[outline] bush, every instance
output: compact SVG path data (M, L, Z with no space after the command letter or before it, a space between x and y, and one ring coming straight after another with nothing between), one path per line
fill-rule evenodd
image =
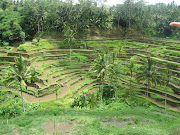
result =
M76 97L75 96L74 101L71 106L72 108L77 107L84 108L82 107L87 107L87 106L91 109L95 108L95 106L96 108L99 100L98 93L97 95L92 93L93 94L89 94L87 95L83 94L78 97Z
M76 97L75 96L74 101L71 106L72 108L77 107L78 107L82 108L87 106L87 97L83 94L78 97Z
M9 46L9 42L4 41L2 42L3 46Z
M128 107L125 103L121 103L114 102L110 103L107 107L109 109L114 111L126 109Z

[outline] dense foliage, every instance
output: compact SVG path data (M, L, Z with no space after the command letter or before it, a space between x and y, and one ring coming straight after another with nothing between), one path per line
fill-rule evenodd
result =
M144 1L135 2L132 0L125 0L125 2L112 7L107 7L97 0L80 0L75 3L72 1L67 1L63 2L58 0L22 0L18 1L8 0L4 0L0 2L1 11L0 14L0 23L1 21L0 30L1 28L0 36L2 44L6 45L13 41L19 40L24 42L24 39L31 39L37 32L44 31L49 32L51 31L62 32L64 27L64 23L68 24L72 30L76 33L80 33L88 31L90 28L97 27L105 28L109 26L106 24L114 24L118 26L121 30L125 30L127 28L135 28L142 31L147 35L170 36L174 36L179 38L180 33L169 26L169 22L176 20L179 20L180 7L173 2L167 5L161 3L154 5L146 5Z

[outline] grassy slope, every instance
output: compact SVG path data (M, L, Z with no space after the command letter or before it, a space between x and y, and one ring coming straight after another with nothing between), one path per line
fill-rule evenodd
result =
M157 112L157 109L150 108L150 109L145 108L141 107L127 107L123 104L119 103L120 104L113 104L100 109L92 110L84 109L86 110L76 109L59 108L57 109L43 109L36 111L27 112L22 115L15 118L11 118L9 121L9 124L4 124L6 119L1 119L0 128L0 134L10 133L10 134L14 132L25 135L33 134L34 135L43 135L48 134L43 127L44 123L48 122L50 127L54 121L58 123L62 123L62 122L70 124L75 123L70 129L64 132L64 134L68 133L78 135L86 135L84 134L93 135L97 134L99 135L103 134L112 135L119 134L126 135L136 135L134 134L143 135L156 135L160 134L167 135L173 134L172 135L180 133L180 115L173 113L166 114L162 112ZM61 128L56 131L60 133ZM162 111L159 108L158 111Z

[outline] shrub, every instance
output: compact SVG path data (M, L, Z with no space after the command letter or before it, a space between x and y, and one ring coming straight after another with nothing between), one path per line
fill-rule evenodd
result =
M72 108L77 107L78 107L82 108L87 106L87 98L86 100L87 97L83 94L78 97L76 97L75 96L74 101L71 106Z
M4 41L2 42L3 46L9 46L9 42Z
M128 107L125 103L121 103L114 102L110 103L107 107L109 109L114 111L126 109Z

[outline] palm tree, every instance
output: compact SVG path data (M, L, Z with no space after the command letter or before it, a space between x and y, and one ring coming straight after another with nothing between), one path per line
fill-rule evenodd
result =
M143 84L147 85L146 86L146 101L148 107L148 91L150 86L152 86L152 84L158 85L156 84L161 84L161 78L159 74L158 73L156 66L155 66L153 61L151 57L148 57L144 59L144 65L139 68L139 72L137 74L137 80L139 81L143 81Z
M129 60L131 61L126 65L127 68L130 72L131 79L130 80L130 88L131 86L132 81L133 73L136 69L136 65L134 61L133 60Z
M37 76L37 72L36 72L34 67L30 68L32 69L31 72L31 76L30 81L31 79L31 84L36 84L34 83L39 81L39 78ZM37 93L37 97L35 93L34 92L35 99L36 101L36 96L38 99L38 95L39 91L38 93L37 83L36 85Z
M70 66L71 64L71 45L74 44L75 40L74 36L75 34L73 30L65 23L64 26L64 31L63 29L64 34L65 35L63 35L65 39L64 38L64 43L69 45L70 47Z
M167 86L168 86L170 81L172 77L172 71L169 69L167 69L164 77L165 77L164 82L165 80L165 92L166 90L165 97L165 110L166 112L167 99Z
M95 59L93 63L93 66L90 67L90 70L94 71L94 73L96 73L97 78L100 78L100 82L98 83L101 83L102 86L101 91L101 105L102 103L103 91L103 87L104 79L108 72L108 71L111 67L112 66L111 61L111 56L109 54L102 52L98 54L98 58Z
M165 72L163 78L164 78L165 92L166 90L165 97L165 110L166 112L167 104L167 88L171 80L172 81L178 82L178 80L173 76L172 71L171 69L167 69ZM176 76L176 75L175 74L175 76Z
M54 92L56 92L56 99L57 101L58 92L59 94L60 88L62 86L59 85L54 88Z
M22 86L26 86L28 80L31 78L31 67L27 65L27 63L25 62L23 57L21 56L18 57L20 58L15 58L15 64L9 67L9 69L8 73L3 82L5 83L3 84L7 84L9 85L16 82L17 81L19 82L20 88L21 93L22 101L23 112L25 112L24 102L23 99L22 90Z
M115 101L117 101L117 97L118 83L119 75L121 72L122 65L119 63L115 63L117 62L113 63L113 65L111 67L112 69L108 71L110 72L109 77L109 81L111 85L113 88L113 90L115 94Z
M123 47L123 44L126 44L124 42L122 43L115 48L114 47L113 53L114 51L115 56L119 57L122 56L126 56L126 53Z

